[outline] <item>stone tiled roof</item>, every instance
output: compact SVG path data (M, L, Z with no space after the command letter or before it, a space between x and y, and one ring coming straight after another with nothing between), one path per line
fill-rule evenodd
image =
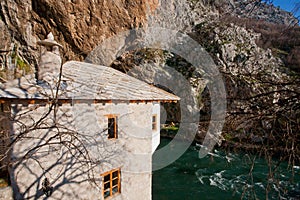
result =
M82 62L70 61L63 65L63 70L61 86L58 92L59 96L59 99L85 99L111 101L144 101L175 101L179 100L179 97L132 77L127 75L112 68L103 66L86 63ZM0 98L13 99L45 99L53 97L55 91L35 84L35 80L33 76L28 76L3 84L0 90Z

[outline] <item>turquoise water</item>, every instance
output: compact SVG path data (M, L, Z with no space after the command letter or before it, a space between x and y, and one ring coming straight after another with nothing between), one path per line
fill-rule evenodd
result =
M153 200L194 200L235 199L266 199L266 187L270 191L267 195L269 199L300 199L300 170L299 166L292 166L288 167L287 163L281 163L273 177L268 176L269 169L267 164L264 159L260 158L244 153L227 153L215 150L209 155L202 159L198 159L198 153L199 147L195 146L191 146L177 161L162 169L153 172ZM160 147L165 145L170 141L166 139L162 139ZM253 162L254 159L254 167L251 174L249 173ZM294 172L294 177L292 174L292 168Z

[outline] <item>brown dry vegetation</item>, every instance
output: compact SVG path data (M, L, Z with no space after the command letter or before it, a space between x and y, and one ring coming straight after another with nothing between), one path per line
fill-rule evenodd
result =
M233 23L237 25L246 27L248 29L252 29L256 32L261 34L261 36L257 43L259 46L265 49L271 49L274 55L279 57L282 59L286 66L295 71L300 72L300 26L296 25L297 26L289 26L281 24L276 24L260 20L251 19L245 18L239 18L226 15L228 16L223 16L221 21L223 21L226 23Z

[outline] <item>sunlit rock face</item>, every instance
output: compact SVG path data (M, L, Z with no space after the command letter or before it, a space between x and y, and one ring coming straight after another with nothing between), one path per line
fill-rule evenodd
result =
M40 1L34 0L16 1L18 0L3 0L0 4L0 29L2 33L0 37L4 42L0 43L2 51L17 51L20 57L34 68L34 65L38 63L39 55L39 47L35 44L39 40L43 40L48 33L52 32L56 39L64 48L63 56L68 60L83 60L92 49L93 49L106 38L123 31L138 27L144 27L147 23L147 15L155 11L158 5L158 0L152 0L130 1L118 0L114 1L108 0L90 0L86 1L80 0L65 1L45 0ZM4 55L1 53L0 63L8 62L10 55L9 53Z
M222 12L228 14L246 18L250 18L260 20L264 20L272 23L279 24L290 25L294 25L298 23L298 20L294 17L292 13L282 10L279 6L275 6L271 3L272 4L266 4L265 1L251 0L219 0L218 3Z
M125 31L136 28L151 26L157 26L181 31L190 32L194 25L218 19L220 14L229 13L240 16L249 15L248 11L253 3L245 6L246 2L224 0L220 0L213 3L203 0L194 1L186 0L172 0L168 1L156 0L136 0L132 1L118 0L114 1L106 0L101 1L90 0L86 1L80 0L72 0L59 2L54 0L27 0L23 1L11 0L3 0L0 4L0 29L3 34L0 36L1 40L1 50L7 53L1 53L0 62L6 68L9 64L9 58L13 52L17 52L20 58L34 68L38 62L39 56L39 47L36 42L45 38L48 33L52 32L56 39L64 48L63 57L69 60L83 60L93 49L107 38ZM251 12L251 16L261 16L262 19L271 19L275 22L286 24L295 20L289 13L281 11L277 8L260 4Z

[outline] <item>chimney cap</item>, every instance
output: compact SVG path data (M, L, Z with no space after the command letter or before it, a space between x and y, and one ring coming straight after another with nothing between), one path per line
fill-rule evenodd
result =
M38 41L37 44L40 45L46 46L50 47L57 46L61 48L63 48L63 46L55 41L52 32L50 32L47 36L47 38L43 40Z

